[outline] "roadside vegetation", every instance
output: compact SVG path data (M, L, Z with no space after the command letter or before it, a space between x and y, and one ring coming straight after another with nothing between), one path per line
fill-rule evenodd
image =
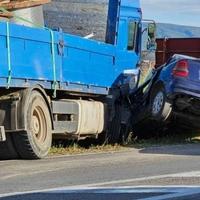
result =
M75 143L71 145L65 147L61 145L62 146L53 146L50 151L50 156L53 155L74 155L86 153L94 153L109 152L125 150L125 146L119 145L118 144L114 145L92 145L88 148L86 148L82 146L77 143Z
M67 141L69 142L58 141L54 141L53 145L50 151L50 156L53 155L73 155L90 153L94 153L109 152L125 150L125 147L121 145L117 144L113 145L103 144L99 145L96 141L89 140L85 140L85 141L78 142L74 141L73 142Z
M145 148L155 146L171 145L188 144L200 144L200 132L193 130L182 130L182 132L176 132L171 134L169 133L165 133L162 135L161 136L159 135L146 139L136 139L136 140L131 142L126 145L128 147L132 147L140 149L141 148Z
M146 138L140 138L131 134L127 143L122 145L117 144L113 145L104 144L100 145L94 140L95 141L89 140L87 140L79 142L73 142L67 141L69 142L63 142L62 140L58 141L54 141L54 143L52 147L50 152L50 156L61 155L75 155L79 154L96 153L112 152L121 151L125 151L129 149L130 148L140 149L157 146L173 145L188 144L200 144L200 129L199 131L195 130L191 130L184 128L179 128L172 127L170 128L162 131L162 132L157 133L156 132L154 136Z

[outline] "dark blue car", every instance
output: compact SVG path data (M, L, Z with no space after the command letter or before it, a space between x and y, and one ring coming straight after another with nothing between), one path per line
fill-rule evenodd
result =
M184 120L183 121L195 126L200 126L200 121L198 117L200 117L200 59L195 58L182 55L174 55L166 64L157 69L156 73L156 77L152 86L149 99L149 109L152 119L160 121L164 121L168 119L172 114Z
M166 127L164 126L170 124L174 119L181 125L193 128L200 128L200 59L192 57L181 55L173 55L167 63L154 70L152 69L148 74L145 79L146 80L141 80L142 84L138 84L138 88L130 97L132 112L133 131L136 135L144 137L148 137L160 132ZM144 78L140 75L140 80Z

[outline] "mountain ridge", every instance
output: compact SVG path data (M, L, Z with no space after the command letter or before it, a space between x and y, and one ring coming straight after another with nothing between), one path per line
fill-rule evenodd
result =
M200 27L196 27L183 25L174 24L158 23L157 36L160 38L166 37L173 38L183 38L192 37L192 38L196 37L200 37Z
M45 5L44 8L45 24L49 27L54 29L58 27L62 28L64 32L81 36L87 35L91 33L95 33L95 39L103 41L105 37L107 17L107 0L54 0L49 4ZM165 37L170 37L168 38L175 37L181 38L188 37L200 37L200 27L187 26L181 25L170 24L158 23L157 34L158 38Z

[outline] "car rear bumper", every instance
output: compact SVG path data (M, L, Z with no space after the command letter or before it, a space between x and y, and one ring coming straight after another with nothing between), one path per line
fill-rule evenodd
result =
M200 98L200 83L187 80L175 79L172 84L170 90L172 91L168 92L167 93L172 97L177 96L177 94L181 94L191 96L198 98Z
M200 98L200 92L190 90L186 88L183 88L177 87L175 88L174 89L174 94L183 94L196 97L199 98Z

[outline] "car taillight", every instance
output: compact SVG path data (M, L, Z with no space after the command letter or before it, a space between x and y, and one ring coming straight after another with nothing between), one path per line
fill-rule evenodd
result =
M189 73L189 65L187 60L180 60L182 61L178 61L174 69L173 70L173 75L179 77L188 77Z

